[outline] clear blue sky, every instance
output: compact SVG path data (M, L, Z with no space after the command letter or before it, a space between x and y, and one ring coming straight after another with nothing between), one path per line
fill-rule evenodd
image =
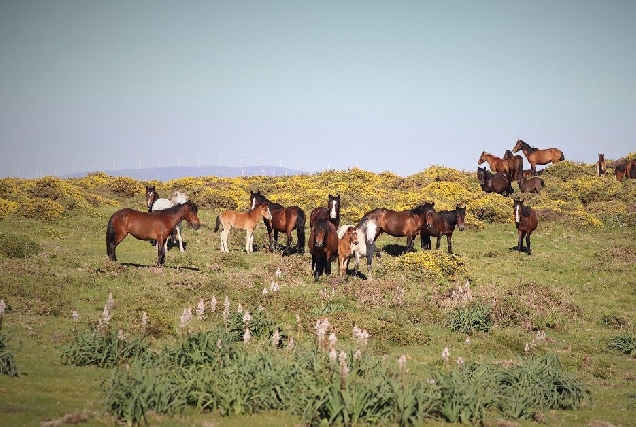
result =
M500 156L520 138L538 148L561 147L567 159L593 163L600 151L616 159L636 149L636 0L370 1L179 1L1 0L0 5L0 177L58 175L80 171L180 165L277 165L310 171L356 167L377 172L388 170L405 177L435 164L474 171L482 149Z

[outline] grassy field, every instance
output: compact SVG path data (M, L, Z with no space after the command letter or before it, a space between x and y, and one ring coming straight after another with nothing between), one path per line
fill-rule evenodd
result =
M368 352L394 360L405 354L409 376L425 378L431 367L460 370L459 363L491 363L503 366L519 364L537 355L555 355L568 373L588 387L591 399L577 409L543 411L533 419L508 419L523 425L543 422L549 425L633 425L636 418L636 351L628 346L635 333L636 281L635 226L606 222L600 227L575 224L563 214L540 215L540 224L532 238L533 256L517 252L514 222L481 222L453 235L454 257L446 256L444 249L430 253L418 250L409 263L398 254L406 240L383 235L377 240L382 255L374 260L374 280L351 276L340 278L333 263L334 274L314 282L308 254L285 257L265 252L267 238L263 224L257 228L254 254L244 253L245 233L233 229L229 240L230 254L220 253L220 236L211 229L220 208L202 207L198 215L207 226L195 231L185 226L186 251L169 250L164 268L156 268L157 251L148 243L128 237L117 247L118 262L108 261L105 254L105 223L117 206L101 206L87 217L76 212L47 221L11 215L0 221L0 233L5 245L20 248L0 254L0 298L8 304L0 325L21 376L0 375L0 425L30 425L74 415L92 425L114 424L117 420L107 411L103 385L113 369L63 364L61 356L77 332L96 326L110 292L114 298L111 327L130 336L143 334L155 350L180 342L185 331L179 324L184 309L215 298L220 306L226 296L234 312L239 304L255 313L260 306L287 336L294 336L300 345L314 346L316 320L327 317L340 343L351 342L354 324L370 332ZM150 425L301 425L302 419L286 411L270 411L225 417L213 411L201 413L190 407L178 415L147 414ZM488 328L457 329L457 312L477 316L478 307L487 307ZM143 209L141 195L119 197L120 205ZM187 328L190 333L210 329L210 320L192 319ZM506 417L491 409L483 419L489 425L501 424ZM454 266L439 273L425 266ZM621 341L628 347L624 352L609 345ZM443 362L442 353L448 347L450 362ZM148 317L147 327L140 324L143 311ZM508 209L512 217L512 199L504 199ZM80 315L77 322L71 317L74 310Z

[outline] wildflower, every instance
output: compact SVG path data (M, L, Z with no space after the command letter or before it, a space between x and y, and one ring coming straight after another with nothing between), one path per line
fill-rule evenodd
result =
M459 366L463 366L464 362L464 361L462 357L458 357L457 362L457 363Z
M249 328L246 328L244 333L243 340L244 338L244 343L247 344L250 342L251 338L251 334Z
M147 315L146 311L142 311L142 315L141 322L143 328L145 329L147 326Z
M224 306L223 317L226 322L229 315L229 313L230 303L228 298L227 296L225 297Z
M353 336L365 347L367 346L369 335L367 331L358 327L354 324L353 332Z
M272 345L274 348L278 348L280 341L280 334L278 328L277 328L274 333L272 337Z
M442 354L442 358L445 363L446 363L449 361L450 355L450 351L448 347L445 347L443 350Z
M114 307L114 299L112 293L113 292L109 292L108 298L107 301L107 305L109 308L110 309Z
M119 329L118 332L117 337L119 341L123 341L124 339L124 333L122 329Z
M324 347L323 346L324 340L326 333L330 326L330 324L328 318L323 318L325 319L317 319L316 323L314 327L315 330L318 337L318 343L320 348Z
M398 359L399 372L401 373L403 372L406 365L407 358L406 355L401 355Z
M340 371L341 381L345 381L344 380L349 372L350 371L346 363L347 354L343 351L340 351L338 358L338 359L340 366Z
M250 322L251 320L251 316L249 312L250 311L245 311L243 318L243 322L246 324Z
M280 269L281 268L277 268L275 274L276 277L279 277L282 273Z
M547 338L545 332L541 330L540 329L537 333L536 339L539 341L545 340Z
M205 304L203 298L200 298L196 309L196 313L197 317L199 320L203 320L205 312Z
M80 317L79 313L78 312L74 310L73 312L72 310L72 317L74 321L74 322L78 322Z
M527 353L530 351L530 344L528 343L526 343L524 348L524 352Z
M335 363L338 358L338 354L335 348L331 348L329 355L330 362L331 361Z
M276 282L272 282L272 284L270 286L270 291L272 292L276 292L278 291L280 287L279 286Z
M217 301L215 296L213 296L210 302L210 306L211 312L215 312L216 310Z
M237 308L237 312L240 313L244 312L243 311L243 308L241 303L239 303Z
M465 344L470 344L471 341L469 336L467 336L465 342Z
M290 337L289 344L288 343L288 348L289 350L293 350L295 347L295 342L293 337Z
M328 338L329 344L331 348L334 348L337 341L337 339L336 334L332 332L329 336Z
M222 347L222 342L220 338L217 341L217 346L220 350Z
M262 291L262 295L264 296L268 294L268 290L265 286Z
M432 385L436 384L436 380L431 378L427 378L426 381L427 384Z
M182 329L186 327L189 323L192 317L192 307L187 307L189 308L185 308L180 318L180 326Z
M356 349L356 350L354 354L354 360L360 360L362 357L362 353L360 349Z

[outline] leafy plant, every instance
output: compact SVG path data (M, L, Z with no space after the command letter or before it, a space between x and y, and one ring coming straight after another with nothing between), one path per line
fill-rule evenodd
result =
M632 356L636 356L636 336L631 333L625 333L610 339L608 344L608 348L618 350L625 354Z
M19 377L19 372L15 360L13 353L10 350L7 344L8 340L4 334L0 333L0 374L6 375L12 377Z

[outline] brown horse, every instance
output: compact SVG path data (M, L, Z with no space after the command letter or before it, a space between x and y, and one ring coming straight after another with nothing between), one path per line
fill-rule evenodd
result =
M504 173L499 172L494 174L481 167L478 167L477 176L480 185L483 191L487 193L497 193L506 196L514 192L509 177Z
M629 160L625 165L625 174L624 176L629 179L636 179L636 160Z
M539 194L541 190L545 185L544 180L538 176L534 176L527 178L522 174L518 182L521 193L531 192L529 193L535 193Z
M238 228L246 230L246 244L245 249L247 253L253 253L253 237L254 231L260 219L265 218L271 220L272 216L268 204L262 204L257 206L253 209L247 212L238 212L231 210L226 211L217 216L214 232L218 231L221 224L223 228L221 232L221 252L229 252L227 240L229 233L232 227Z
M451 243L452 234L456 226L460 231L464 231L464 223L466 211L465 207L457 206L455 210L450 211L446 210L438 212L434 210L430 210L426 212L426 232L431 235L437 237L436 247L437 251L440 247L441 237L445 235L447 239L448 248L447 249L449 254L453 253L452 250L452 241Z
M331 263L334 257L338 256L338 240L337 229L330 221L321 218L317 220L315 224L311 227L308 243L309 250L311 254L311 264L314 277L316 281L323 273L327 275L331 275Z
M327 208L323 207L319 207L312 210L310 214L310 228L314 225L318 219L323 219L328 220L337 228L339 227L340 219L340 194L334 195L328 194L328 203Z
M531 256L531 248L530 237L533 231L537 228L538 222L536 212L528 206L523 206L523 200L519 199L514 199L514 214L516 227L518 231L518 243L517 248L519 252L523 252L523 239L526 238L527 254Z
M605 161L604 157L604 153L598 153L598 160L596 163L596 174L597 176L601 176L605 174L607 169L606 161Z
M515 153L521 150L524 154L531 166L531 170L536 174L536 164L545 165L551 162L554 164L565 159L563 152L559 149L555 148L539 149L532 147L521 139L519 139L512 150Z
M501 158L492 154L483 151L478 161L478 166L486 162L489 164L491 171L503 173L507 175L510 181L517 179L521 169L521 172L523 167L521 163L521 168L519 168L518 161L514 156L510 158Z
M106 237L106 251L110 260L116 261L116 246L129 234L140 240L153 240L157 242L158 258L157 264L162 267L165 263L165 243L175 226L184 219L196 229L200 227L200 221L197 215L198 207L191 201L163 210L151 212L143 212L128 208L121 209L112 214L107 224Z
M342 238L339 235L338 249L338 261L339 275L342 277L346 275L349 262L351 256L355 256L355 251L357 248L359 243L358 236L358 230L353 226L348 226L343 232ZM356 273L357 271L357 264L358 260L356 257ZM340 234L340 230L338 230L338 234Z
M522 155L517 155L513 154L511 150L506 150L503 157L504 160L508 161L509 165L509 180L513 181L514 180L518 180L521 175L523 174L524 170L524 164Z
M267 229L270 244L269 247L270 252L274 252L274 250L278 245L278 236L279 232L284 232L287 237L286 246L282 254L287 255L292 252L291 244L292 238L292 232L295 228L297 236L296 253L300 254L304 254L305 236L305 223L306 219L304 210L297 206L291 206L286 208L279 204L269 200L259 191L256 192L250 191L250 203L253 210L259 204L268 204L272 217L271 221L264 218L264 223Z

